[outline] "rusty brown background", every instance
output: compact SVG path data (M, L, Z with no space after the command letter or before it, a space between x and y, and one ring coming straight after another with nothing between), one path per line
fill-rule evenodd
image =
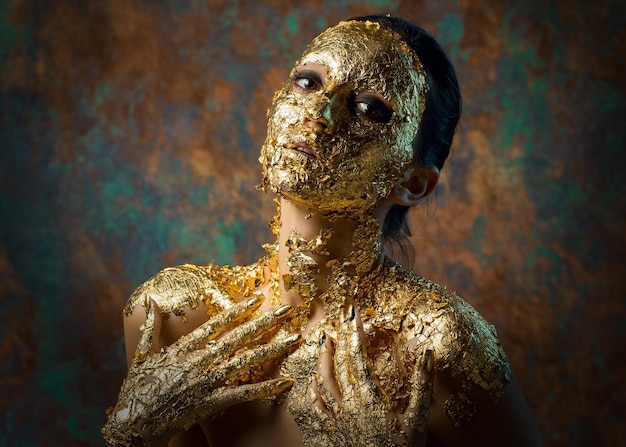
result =
M379 12L402 16L425 27L442 42L457 68L464 95L464 113L452 155L434 201L412 214L417 272L459 292L496 326L549 446L626 446L624 393L626 325L625 298L625 136L625 10L619 1L394 1L388 0L234 1L0 0L0 293L0 446L104 445L98 433L106 407L113 404L125 371L120 310L135 286L165 266L186 262L246 263L262 255L260 244L271 239L266 224L273 212L272 198L254 190L261 177L256 157L265 134L265 112L274 93L309 40L326 27L351 16Z

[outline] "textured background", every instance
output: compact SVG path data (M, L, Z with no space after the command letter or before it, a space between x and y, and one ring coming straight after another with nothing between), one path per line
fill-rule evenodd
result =
M626 36L625 8L610 0L500 1L285 0L257 1L0 0L0 422L0 446L103 446L99 433L106 407L114 403L125 370L120 309L134 288L163 267L184 262L246 263L261 255L260 244L271 239L265 223L273 214L272 198L254 190L260 179L257 155L265 134L265 112L274 93L309 40L326 27L352 15L380 12L403 16L425 27L441 40L456 65L464 92L465 110L454 149L435 200L412 214L418 272L459 292L495 324L533 408L548 446L626 445L623 429L626 325L624 136Z

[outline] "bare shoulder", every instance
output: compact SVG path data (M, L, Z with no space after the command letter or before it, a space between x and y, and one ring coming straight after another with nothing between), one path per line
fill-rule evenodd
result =
M171 313L185 321L187 310L197 308L200 303L204 302L213 307L220 308L231 306L233 300L221 284L220 278L224 276L224 271L230 267L218 267L214 265L204 265L184 264L162 270L137 288L130 297L124 310L125 316L129 316L138 305L145 308L150 299L156 300L163 318L168 319Z
M185 264L164 269L138 287L131 295L124 309L124 327L127 356L129 361L140 337L141 327L146 317L146 310L150 299L157 303L162 322L160 345L167 345L193 330L218 312L235 304L239 298L250 294L263 278L263 264L259 262L251 265L234 267L226 266Z
M433 349L435 354L435 367L437 372L448 371L451 376L458 379L463 387L476 387L495 395L499 394L506 383L510 381L510 365L494 326L485 320L474 308L455 293L439 285L418 277L406 282L407 288L416 292L416 297L407 307L402 332L406 341L413 346Z
M433 349L435 356L435 379L431 407L431 420L429 434L433 445L481 445L540 446L541 442L537 427L493 325L489 324L474 308L455 293L439 285L418 276L400 266L391 266L391 272L395 290L392 295L401 303L394 313L401 344L408 350L419 353L426 349Z

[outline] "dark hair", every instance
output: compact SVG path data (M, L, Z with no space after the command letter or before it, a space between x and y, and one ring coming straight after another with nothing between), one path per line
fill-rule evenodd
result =
M459 86L455 71L445 52L437 41L423 29L401 18L378 15L354 17L349 20L374 22L397 33L417 55L425 71L429 90L426 96L425 110L420 125L418 133L413 141L413 161L424 166L433 166L441 170L449 153L455 131L461 112L461 98ZM407 224L407 212L409 207L394 204L385 218L382 230L384 239L388 242L400 242L411 234Z

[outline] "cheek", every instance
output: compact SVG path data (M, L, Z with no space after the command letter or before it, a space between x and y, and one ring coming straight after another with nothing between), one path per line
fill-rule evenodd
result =
M385 153L396 152L390 149L396 146L399 137L391 126L383 126L368 121L361 117L353 117L350 129L344 134L348 145L354 148L354 156L358 156L370 159L376 159L381 162L385 157Z
M368 167L363 171L367 172L367 180L373 182L379 196L386 195L388 187L393 184L401 177L412 162L413 158L413 152L411 144L412 139L411 134L404 126L400 127L391 125L382 130L378 128L378 132L369 133L369 138L364 140L363 147L364 150L361 157L362 165Z
M292 93L285 89L282 89L277 95L272 104L269 114L269 119L268 121L271 127L276 127L280 128L293 123L297 121L297 107L294 107L295 103L295 100Z
M408 121L403 122L395 122L391 124L388 134L388 150L389 158L394 161L396 165L403 169L407 167L413 160L413 152L412 143L416 135L417 135L418 127L415 123Z

